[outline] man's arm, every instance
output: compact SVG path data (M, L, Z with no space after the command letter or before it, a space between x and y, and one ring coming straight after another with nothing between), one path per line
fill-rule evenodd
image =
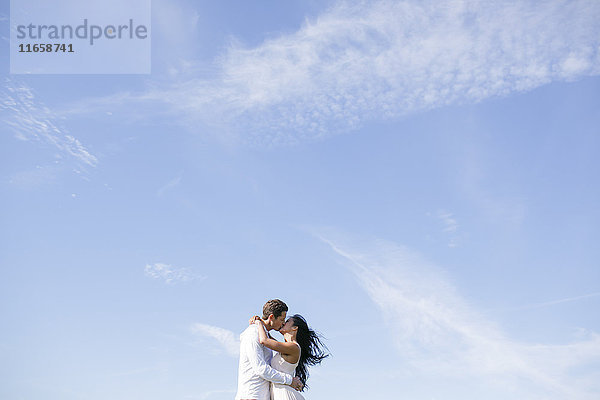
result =
M257 337L244 337L242 340L242 347L248 357L250 363L255 373L264 379L271 382L280 384L291 385L293 378L291 375L283 373L274 369L266 363L262 347L259 342Z

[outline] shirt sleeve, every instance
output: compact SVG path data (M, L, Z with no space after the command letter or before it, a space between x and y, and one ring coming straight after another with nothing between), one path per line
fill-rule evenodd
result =
M262 346L258 340L258 336L252 338L252 335L248 335L242 339L241 345L248 358L254 372L265 380L275 383L290 385L293 379L291 375L283 373L274 369L266 362Z

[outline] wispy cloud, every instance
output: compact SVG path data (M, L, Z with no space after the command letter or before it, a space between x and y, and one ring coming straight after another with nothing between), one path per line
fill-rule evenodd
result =
M581 300L592 298L600 296L600 292L597 292L588 294L561 299L544 302L532 304L524 306L518 307L518 309L529 309L542 308L551 306L559 304L568 303Z
M404 247L380 241L368 244L362 241L357 244L345 238L331 239L332 233L321 237L341 258L355 275L370 298L380 309L386 320L393 324L394 343L404 362L432 379L439 377L473 380L491 387L490 398L496 398L493 394L508 388L515 398L540 399L596 399L600 388L595 381L598 372L592 366L600 360L600 335L590 332L578 341L564 345L549 345L521 343L508 338L496 324L481 314L463 298L442 270L424 260L421 256Z
M203 42L204 37L198 29L198 25L203 15L202 10L193 9L190 4L184 1L162 0L154 0L152 4L153 18L152 28L153 34L153 50L162 55L153 61L153 71L159 71L166 70L167 74L173 77L182 74L189 74L195 65L186 59L190 56L190 50Z
M14 133L15 137L21 140L48 144L53 146L64 156L72 157L83 164L89 166L96 166L98 160L80 141L70 134L68 130L62 126L57 116L47 107L37 99L34 91L26 85L15 81L9 78L5 78L3 87L0 93L0 114L3 123L7 125Z
M453 213L443 210L439 210L434 213L429 212L425 215L434 218L441 223L441 232L445 237L447 241L447 246L452 248L458 246L458 236L459 224L457 219Z
M198 274L188 268L184 268L162 263L156 263L154 264L146 264L144 271L145 275L151 278L163 281L168 284L174 284L180 282L186 282L194 280L202 280L207 278Z
M181 173L180 175L173 179L168 182L164 185L158 189L157 194L158 197L162 197L166 192L174 188L179 185L182 179Z
M458 223L453 214L445 211L439 211L437 215L438 218L443 222L444 226L444 227L443 231L446 232L453 233L457 231L458 227Z
M31 189L53 183L56 179L56 177L59 167L55 165L38 165L33 169L17 172L11 175L9 179L9 183L23 189Z
M229 355L236 358L239 354L239 349L240 343L237 335L233 332L226 329L210 325L200 323L196 323L191 326L191 331L198 336L211 338L215 340L221 349L222 349Z
M477 136L467 134L461 141L460 155L456 160L456 187L477 211L484 221L499 226L519 227L525 220L528 214L528 203L526 197L519 190L518 185L500 185L498 179L502 179L502 175L506 173L506 165L494 165L493 161L494 147Z
M115 100L166 103L195 127L201 122L221 128L219 132L241 136L245 141L274 144L313 139L356 128L368 120L393 118L446 105L477 102L492 97L530 90L553 81L567 81L600 73L600 23L600 3L592 1L551 0L542 2L485 2L473 0L455 0L442 3L414 1L365 1L358 4L341 3L313 20L308 20L297 32L270 39L256 47L248 48L234 41L219 62L213 79L192 79L162 86L137 94L118 94L106 100L106 104L114 105ZM101 106L104 101L95 99L95 106Z

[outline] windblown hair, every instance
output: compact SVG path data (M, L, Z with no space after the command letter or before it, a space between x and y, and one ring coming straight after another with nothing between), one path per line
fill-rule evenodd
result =
M274 299L268 301L263 308L263 319L267 319L272 313L275 318L279 318L283 312L287 312L288 308L286 304L282 301L278 299Z
M294 326L298 327L296 339L301 349L301 353L298 365L296 368L296 375L302 382L305 388L309 386L305 385L309 375L307 367L319 364L325 358L329 356L329 354L325 352L326 346L322 343L321 338L314 330L310 329L305 319L300 314L296 314L291 317Z

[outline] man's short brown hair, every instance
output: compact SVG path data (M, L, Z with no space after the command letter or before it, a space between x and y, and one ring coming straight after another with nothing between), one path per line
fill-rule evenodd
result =
M266 302L263 308L263 319L267 319L272 313L275 318L279 318L283 312L287 312L288 308L286 304L282 301L278 299L274 299Z

